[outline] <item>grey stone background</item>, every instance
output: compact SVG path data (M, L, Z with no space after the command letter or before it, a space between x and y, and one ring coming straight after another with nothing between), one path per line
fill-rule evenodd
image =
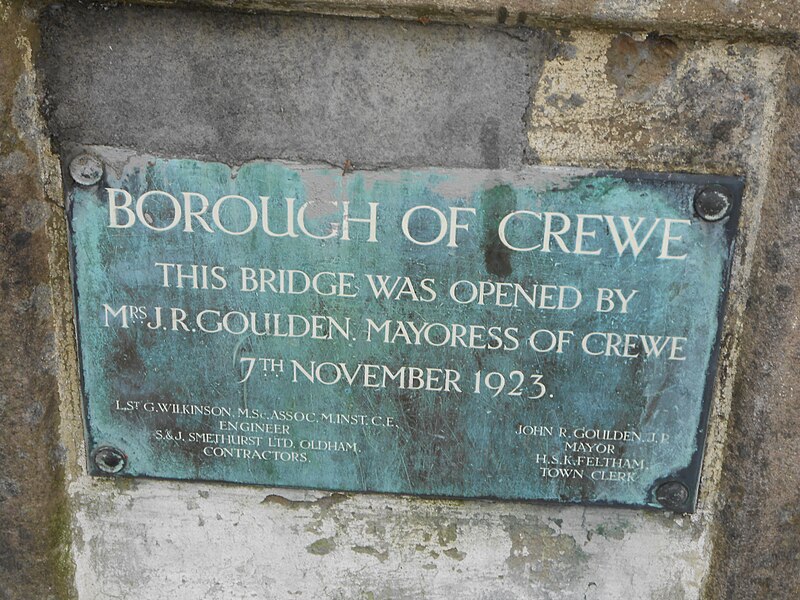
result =
M527 143L525 118L530 91L547 55L555 49L554 36L523 28L498 30L339 18L244 15L130 8L107 11L60 8L48 12L43 22L43 61L52 132L55 140L116 146L237 163L256 158L276 158L343 164L346 159L358 167L401 166L445 166L506 167L520 164Z
M621 0L509 2L442 0L429 4L414 0L212 1L196 3L229 11L167 10L0 0L0 263L3 269L0 323L0 599L201 597L448 598L795 598L800 590L800 403L798 399L798 164L800 153L800 76L794 44L800 27L796 1L660 0L648 3ZM164 482L95 480L85 476L63 214L57 152L76 142L130 147L145 152L241 162L250 158L288 158L357 166L514 166L524 161L551 164L744 174L748 183L698 514L686 517L644 512L504 503L456 502ZM261 9L402 17L391 21L230 13Z

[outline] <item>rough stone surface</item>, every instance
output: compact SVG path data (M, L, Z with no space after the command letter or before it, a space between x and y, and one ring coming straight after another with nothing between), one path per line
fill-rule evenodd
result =
M45 58L53 132L58 140L119 146L169 155L180 154L235 162L253 158L276 158L324 161L341 166L347 159L358 168L383 165L500 167L518 165L526 139L523 122L530 88L548 51L550 36L526 29L499 31L448 26L311 17L250 16L144 9L74 10L61 8L50 12L44 22Z
M751 284L754 291L747 304L743 335L742 362L736 383L722 484L715 557L708 596L715 599L748 598L793 599L800 593L800 468L797 460L800 455L800 404L797 399L800 385L797 368L800 352L800 196L796 178L800 168L800 67L795 57L786 69L786 95L779 119L780 127L776 136L776 150L767 197L761 215L761 226Z
M366 21L230 16L170 11L60 9L45 19L46 73L52 129L59 142L101 143L178 156L196 156L239 162L258 157L405 167L428 165L495 167L523 162L724 172L751 176L746 215L756 217L764 191L757 183L765 166L757 157L767 147L781 54L757 44L689 41L656 36L582 32L531 33ZM74 504L76 579L81 597L97 593L131 599L153 596L158 589L182 597L249 597L269 587L278 596L314 594L332 598L372 597L597 598L698 598L711 554L708 534L712 503L706 498L694 518L640 512L479 502L454 503L364 495L350 496L145 481L115 483L91 479L76 471L68 488ZM713 441L704 488L715 488L721 455ZM746 242L738 258L736 290L742 290L749 264ZM715 422L724 430L728 388L718 393ZM448 101L421 111L419 97L428 95ZM307 57L321 54L329 58L320 68ZM270 66L271 56L280 56L279 68ZM298 72L299 84L284 75ZM747 76L759 69L759 81ZM80 431L75 421L66 430Z
M593 32L573 32L559 38L561 49L556 59L547 63L533 101L529 136L533 160L556 164L582 164L737 174L753 171L749 166L764 141L775 80L780 78L780 52L749 44L733 44L717 41L703 43L655 35Z
M712 410L701 491L705 506L713 506L722 465L722 444L726 437L727 419L737 364L739 332L744 304L749 293L748 280L754 252L752 241L758 229L760 208L765 199L776 126L775 120L782 84L786 50L768 46L716 41L700 42L646 34L619 34L599 32L570 32L557 58L547 63L532 103L530 134L531 160L554 164L572 163L648 169L736 174L747 177L742 221L743 225L736 251L724 333L716 402Z
M800 264L796 175L800 149L799 82L796 63L780 48L714 41L701 43L675 38L595 32L573 32L562 44L570 44L573 50L546 64L531 110L530 139L533 159L556 164L573 161L583 164L746 174L748 187L728 316L720 379L721 396L713 412L703 483L707 507L719 499L718 525L706 597L718 599L794 598L800 590L800 469L797 465L800 423L797 402L798 271ZM730 430L725 426L731 410Z
M690 518L649 512L570 508L506 503L436 501L386 496L334 494L139 480L126 489L116 488L112 482L83 480L71 486L79 504L77 544L79 597L136 599L162 597L225 600L232 598L302 598L400 600L469 598L494 600L586 598L592 600L619 598L697 598L701 582L706 544L702 531Z
M386 166L450 165L492 167L519 164L525 160L532 90L540 89L539 72L578 50L569 39L557 41L555 35L361 21L232 16L213 15L168 11L62 9L46 18L45 41L51 124L58 141L135 146L136 150L226 159L238 163L257 156ZM88 478L80 470L73 472L68 491L74 507L74 553L80 598L98 594L134 599L166 594L188 598L256 597L268 590L276 597L311 595L328 598L576 598L657 597L676 593L697 599L708 562L707 511L688 517L646 512L502 503L433 501L368 495L337 495L149 481L113 482ZM332 39L341 39L342 46L322 70L303 54L286 49L310 46L333 54ZM657 54L659 73L673 68L674 56L657 49L632 60L628 72ZM246 64L259 78L246 80L237 61L253 46L259 58ZM302 85L269 87L264 82L300 71ZM352 31L378 51L362 49L363 59L347 74L356 53ZM339 95L321 95L308 79L316 73ZM447 100L433 112L421 110L416 96L428 94L427 103ZM242 29L237 54L226 50L234 27ZM80 422L66 422L66 437L79 440ZM356 105L360 110L340 121L338 107ZM196 85L194 97L176 94L183 83ZM386 116L384 103L400 97L392 116ZM387 100L367 100L374 89L382 89ZM234 82L244 82L242 95L231 99ZM283 58L272 67L266 57L278 53ZM81 460L80 448L73 448L76 463Z
M194 5L246 11L264 10L358 15L367 17L386 16L427 21L434 20L471 23L475 22L514 25L544 25L554 28L601 28L621 30L656 31L681 34L687 37L712 36L736 39L768 39L780 43L795 42L800 31L800 16L794 0L499 0L193 0ZM182 4L181 0L137 0L143 4L172 6Z
M63 486L63 464L59 451L59 401L50 279L48 222L62 218L60 209L49 202L43 184L45 169L39 155L43 134L37 123L38 111L32 68L31 42L36 30L18 5L0 2L0 305L0 481L0 599L52 599L69 597L69 559L65 556L69 542L69 518Z
M334 110L317 116L315 104L263 104L264 82L277 77L263 60L252 65L262 83L244 79L223 43L257 53L262 45L239 42L233 23L251 22L243 15L201 14L201 34L186 37L187 20L173 16L168 29L140 12L94 12L77 23L70 9L46 20L53 28L44 66L51 79L51 124L59 141L132 145L143 151L250 159L270 148L282 157L357 162L491 166L519 161L737 173L747 176L748 187L702 490L701 511L691 518L636 511L298 492L206 484L97 480L85 476L63 220L48 198L57 199L38 116L31 48L36 46L32 4L0 0L0 265L3 269L0 362L0 600L69 598L70 560L63 554L71 531L79 598L227 598L312 596L330 598L652 598L795 598L798 592L798 492L797 327L800 254L797 250L798 70L781 45L792 43L800 27L794 0L595 0L591 2L564 0L312 0L211 0L193 3L229 8L403 16L421 21L417 24L371 23L406 44L406 76L432 85L469 108L448 130L440 115L430 119L438 134L409 146L420 129L395 129L408 151L386 154L386 138L362 139L375 126L363 116L342 116L341 108L351 101L385 127L397 127L396 115L426 118L409 93L391 114L381 114L390 88L350 97L380 73L379 34L351 39L342 23L306 30L345 47L319 67L297 46L304 70L327 79L325 87L301 80L268 97L279 100L324 89ZM490 58L468 53L472 67L503 70L501 75L457 71L457 58L432 62L445 48L481 47ZM58 114L90 88L105 120ZM302 143L283 132L252 127L270 121L255 111L284 119L288 108ZM525 34L510 25L526 23L607 30ZM71 26L73 65L59 65L54 40ZM59 483L59 410L71 509L68 515ZM433 27L436 20L504 24L503 31ZM292 20L260 16L246 38ZM227 72L211 68L208 53L234 63ZM272 41L271 54L286 57L292 48ZM138 66L127 74L118 69L138 53ZM501 90L457 85L458 77L473 84L500 85ZM681 35L622 34L626 28ZM213 129L213 113L224 117L226 128ZM337 142L337 127L357 134ZM133 114L142 133L123 121ZM476 110L486 101L496 102L489 112ZM53 80L73 89L68 93L52 87ZM111 13L142 16L114 21ZM195 96L179 95L187 81ZM523 158L526 127L531 151ZM186 107L208 102L196 115ZM460 148L436 147L437 138ZM368 143L373 153L356 154Z

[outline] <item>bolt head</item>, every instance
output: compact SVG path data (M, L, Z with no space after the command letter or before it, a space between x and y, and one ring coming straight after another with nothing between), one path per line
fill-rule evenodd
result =
M721 220L728 216L732 204L730 191L725 186L719 185L710 185L701 189L696 195L694 199L694 205L695 211L700 218L709 222L716 222Z
M94 462L98 469L103 472L109 474L116 474L123 470L126 466L127 458L121 451L115 448L106 446L98 448L94 453Z
M670 481L660 485L656 492L656 500L664 507L672 510L683 508L689 496L689 490L682 482L676 481Z
M85 186L90 186L99 182L103 174L103 166L99 159L92 155L88 154L81 154L72 160L69 167L70 174L74 181L80 185Z

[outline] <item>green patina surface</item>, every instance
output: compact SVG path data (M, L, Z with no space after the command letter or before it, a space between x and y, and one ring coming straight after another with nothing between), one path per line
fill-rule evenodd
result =
M564 169L530 168L520 172L438 169L344 173L335 169L256 161L237 168L198 161L107 157L104 178L96 185L68 189L88 447L115 446L128 456L123 475L224 481L343 490L658 506L653 488L665 480L679 479L690 489L683 511L694 506L719 325L735 227L734 216L712 225L694 216L693 197L708 177L602 174ZM347 273L347 294L243 292L241 268ZM173 195L182 206L184 192L201 193L213 207L226 194L247 198L223 200L216 224L210 207L187 232L184 217L170 230L158 232L176 217L171 199L158 193L141 204L141 220L125 209L116 210L118 228L110 227L109 199L121 206L127 197L108 188L126 190L133 210L141 194L156 189ZM280 314L278 334L288 331L287 315L318 316L321 338L265 335L265 314ZM193 289L188 278L175 288L175 268L155 264L217 266L225 289ZM541 294L543 285L567 286L562 310L531 305L520 295L515 307L513 285L497 296L499 283L517 284L530 295ZM286 231L290 197L296 211L305 204L306 229L324 240L306 236L295 221L295 237L272 237L263 231L261 196L266 197L272 232ZM405 236L402 217L418 204L435 208L450 221L453 207L466 229L455 230L455 243L416 244L409 240L432 241L439 235L440 214L427 207L411 214ZM652 225L654 231L637 256L613 240L612 225L624 239L623 216L642 223L635 236L641 241ZM513 249L543 244L547 212L569 216L569 228L546 251ZM598 288L636 291L626 311L597 312ZM562 353L533 350L528 338L537 330L570 331ZM432 370L427 389L414 389L412 370L387 381L384 366L396 375L403 366L457 371L458 385L445 385L446 373ZM602 354L609 336L597 334L582 349L583 338L592 332L657 336L629 338L628 357ZM343 239L342 211L345 200L351 217L367 218L370 202L377 203L373 243L366 223L350 222L349 240ZM401 277L392 299L376 298L366 275ZM462 283L458 303L447 292L459 280L496 291L481 304L467 301L472 284ZM669 345L656 357L642 354L664 336L687 338L669 360ZM608 216L584 221L583 250L600 254L576 254L579 214ZM663 220L675 220L665 254L686 259L664 259ZM308 380L302 371L324 363L317 375L331 384ZM248 226L258 210L256 226L245 235L226 235L218 226L239 232ZM551 216L552 231L567 227L563 217ZM559 290L554 288L544 305L558 304ZM535 343L543 351L550 334L540 333ZM585 429L609 440L582 439ZM482 388L475 394L475 373L481 372ZM283 361L283 371L272 371L272 360ZM739 195L740 182L724 180ZM194 195L192 208L199 212L202 200ZM583 301L572 309L575 288ZM228 313L228 330L216 331ZM328 325L328 316L349 333ZM355 378L348 384L342 363ZM428 338L414 333L427 325ZM495 395L501 376L507 385Z

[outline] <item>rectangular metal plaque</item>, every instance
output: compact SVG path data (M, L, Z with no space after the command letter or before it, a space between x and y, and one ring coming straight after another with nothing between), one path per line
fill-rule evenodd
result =
M537 168L516 171L453 169L357 171L275 162L251 162L235 168L216 163L142 156L106 148L91 148L67 165L70 232L87 437L92 473L456 497L514 499L656 507L690 512L694 509L742 182L722 177Z

